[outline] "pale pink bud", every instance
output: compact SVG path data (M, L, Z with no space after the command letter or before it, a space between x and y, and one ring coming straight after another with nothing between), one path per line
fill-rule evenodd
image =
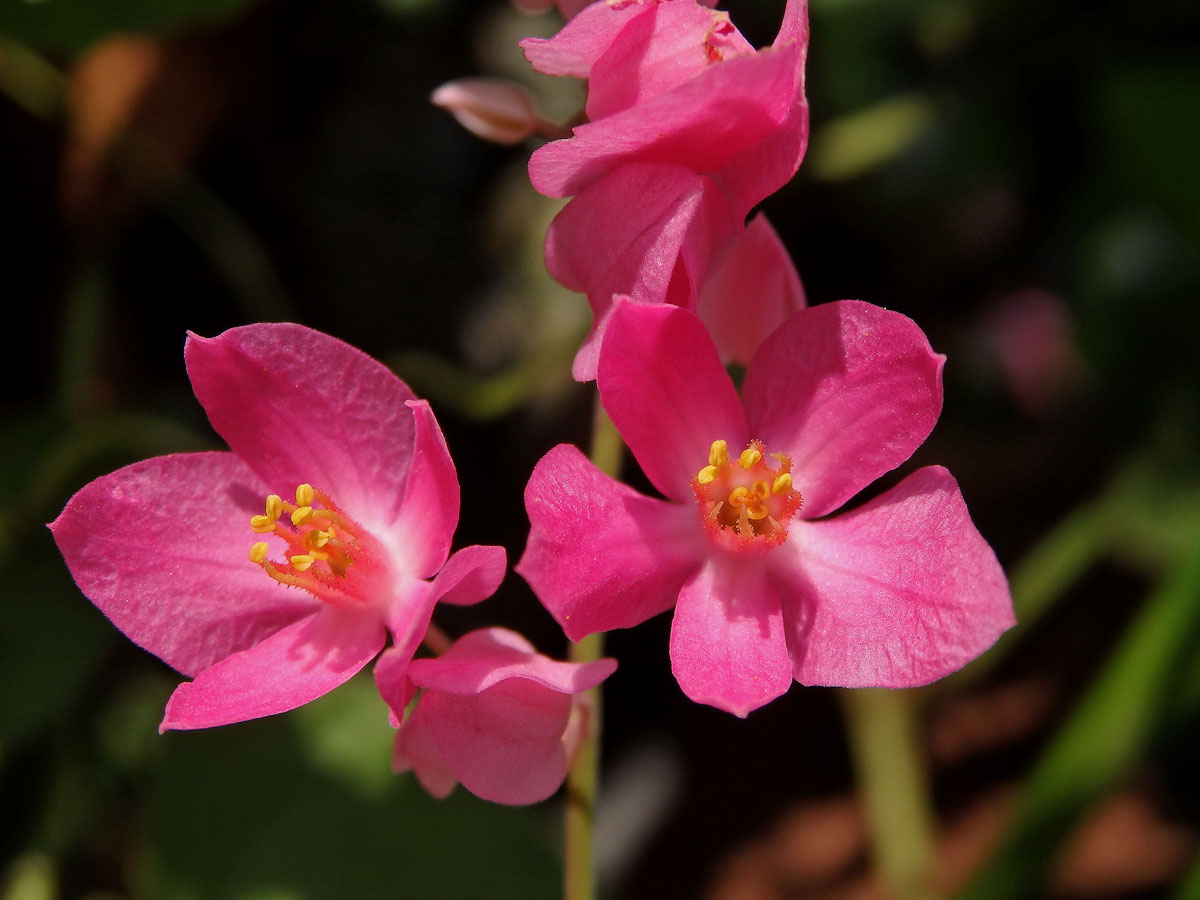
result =
M485 140L504 145L514 145L540 130L541 122L529 93L515 83L493 78L467 78L450 81L437 88L430 97L432 103L450 112L463 127Z

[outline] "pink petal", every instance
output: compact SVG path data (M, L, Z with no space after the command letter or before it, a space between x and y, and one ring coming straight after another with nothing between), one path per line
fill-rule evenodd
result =
M631 19L590 69L586 113L592 121L614 114L660 95L695 77L722 58L753 53L754 49L729 23L728 16L687 1L647 6L647 14Z
M453 773L443 760L427 724L425 715L422 711L424 700L400 727L394 747L392 765L395 772L400 773L412 770L421 784L430 795L439 799L447 797L458 783Z
M808 0L787 0L781 26L773 45L778 46L791 41L796 41L806 46L809 39L808 14Z
M133 464L89 483L74 495L50 528L79 589L133 641L191 677L232 653L245 649L318 608L316 599L275 582L248 559L248 550L260 537L249 529L249 517L262 512L267 488L233 453L173 454Z
M399 728L407 708L416 694L416 687L407 676L407 670L416 647L415 644L402 650L388 648L381 654L374 667L373 674L377 690L389 708L389 721L393 728Z
M695 702L708 704L742 717L786 692L792 681L779 594L766 578L760 558L713 557L683 588L679 595L671 630L670 651L673 672L683 692Z
M387 529L397 516L404 493L412 451L414 427L406 402L415 398L407 386L378 361L335 338L296 324L259 324L233 328L211 339L189 335L184 353L191 382L215 429L273 491L289 497L298 484L307 482L324 491L354 519L376 532Z
M621 167L592 184L561 211L548 230L545 251L547 265L553 277L566 287L586 293L595 317L592 332L577 358L573 373L578 380L594 379L598 349L615 294L629 295L635 301L693 306L713 252L736 232L737 219L709 180L681 167L636 163Z
M545 689L560 693L573 694L594 687L616 670L616 660L607 659L581 664L556 661L540 654L519 634L503 628L491 628L473 631L458 639L448 651L435 658L415 660L409 667L409 676L417 686L462 696L480 693L508 679L517 678L533 681Z
M573 446L559 445L546 454L535 468L524 493L532 531L524 554L516 568L572 641L591 633L633 626L671 607L681 585L708 551L695 509L648 498L601 473Z
M311 616L287 626L251 648L234 654L199 673L193 681L179 685L169 700L160 730L205 728L263 717L291 710L321 696L348 680L368 663L382 648L385 635L383 625L372 614L327 606Z
M708 67L703 73L670 91L624 111L575 128L573 138L548 143L533 154L529 167L530 178L538 191L554 198L578 194L589 184L619 165L640 161L677 165L701 174L718 174L735 156L773 133L790 117L802 54L799 45L791 42L777 49L768 48L753 55L737 57Z
M723 438L737 453L749 437L738 396L701 321L691 313L672 306L640 306L622 302L613 313L600 357L598 384L604 406L648 478L667 497L690 505L696 502L689 482L707 464L712 441Z
M652 8L634 3L617 8L605 3L597 2L578 12L556 35L549 39L525 38L519 44L532 68L545 74L587 79L593 65L632 19L652 13Z
M764 214L759 213L748 225L704 283L697 302L697 312L713 336L724 361L748 365L759 345L792 314L805 306L805 294L791 257Z
M807 519L817 518L839 507L868 484L908 459L930 433L942 409L941 373L945 358L933 352L919 326L903 315L858 301L839 301L801 310L766 340L751 363L742 389L751 431L772 449L791 456L793 483L805 499L800 515Z
M409 401L416 429L408 482L402 505L389 532L379 536L391 543L397 556L407 560L407 569L415 578L428 578L438 571L447 559L453 535L458 523L460 494L458 477L442 432L427 401Z
M434 579L434 601L457 605L471 605L489 597L496 591L506 574L507 563L505 548L496 546L471 545L454 553Z
M571 711L571 696L553 691L523 679L510 679L477 695L457 696L432 690L423 696L418 708L443 760L465 788L483 799L506 804L528 804L548 798L558 788L566 775L566 754L562 738Z
M1011 598L1004 575L993 552L972 523L954 478L942 467L928 467L915 472L885 494L855 510L821 522L793 522L787 544L772 557L773 575L790 595L783 607L796 680L806 684L901 688L926 684L963 666L992 645L1000 634L1014 624Z

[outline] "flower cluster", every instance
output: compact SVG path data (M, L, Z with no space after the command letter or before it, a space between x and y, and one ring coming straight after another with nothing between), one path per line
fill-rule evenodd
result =
M972 523L954 479L942 467L923 467L853 510L831 516L882 475L904 463L929 434L941 413L943 361L911 319L860 301L841 301L809 307L788 252L756 205L795 174L808 139L804 71L808 32L805 0L789 0L773 45L755 51L722 12L696 0L606 0L558 6L574 15L556 37L522 42L538 71L588 80L587 122L533 153L529 174L538 191L570 199L546 235L546 261L552 275L588 296L596 322L574 361L576 378L596 381L600 400L649 480L665 499L644 496L596 469L574 446L554 447L536 466L524 495L532 531L518 569L570 639L633 625L673 608L671 667L685 695L742 717L785 692L791 684L906 687L937 679L982 653L1013 620L1007 584L994 555ZM431 621L438 604L475 604L495 592L507 569L503 547L472 546L450 553L461 500L457 474L433 410L383 365L334 338L295 324L259 324L186 340L185 361L197 398L231 451L162 456L129 466L84 486L49 527L79 587L122 632L189 678L171 694L160 729L206 728L281 713L324 695L370 664L396 733L394 763L441 797L458 785L500 803L532 803L555 792L594 719L586 693L615 671L616 661L556 662L503 627L473 631L451 642ZM476 131L519 141L536 115L524 101L486 83L439 91L438 99ZM725 369L730 362L747 367L740 391Z

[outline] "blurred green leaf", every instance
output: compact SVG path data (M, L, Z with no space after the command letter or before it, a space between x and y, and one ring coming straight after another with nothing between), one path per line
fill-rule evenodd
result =
M227 18L249 4L249 0L5 0L0 6L0 34L21 42L44 52L76 54L102 38L115 33L159 34L186 27L207 24Z
M814 133L806 168L816 178L827 181L847 180L865 174L886 164L909 148L935 121L935 110L931 101L920 95L904 95L887 99L870 107L836 119Z
M1042 756L1025 785L1023 800L1012 828L996 852L959 897L964 900L1018 900L1037 895L1043 873L1067 834L1083 814L1126 774L1144 750L1169 708L1175 677L1193 652L1200 625L1200 533L1192 529L1192 550L1151 595L1130 630Z
M10 868L0 896L0 900L55 900L58 895L58 883L57 874L52 860L41 854L29 854L16 859Z

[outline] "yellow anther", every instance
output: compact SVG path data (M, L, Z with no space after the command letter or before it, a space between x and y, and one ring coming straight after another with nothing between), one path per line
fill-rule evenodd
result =
M760 504L742 507L750 520L760 520L766 518L769 514L769 510L764 506Z
M762 460L762 453L757 449L753 447L747 447L740 455L739 460L739 464L744 470L748 470Z
M708 459L710 467L718 467L727 463L728 459L727 445L726 441L718 439L711 443Z
M315 556L304 554L306 555L296 555L290 557L290 561L295 570L303 572L310 568L316 560Z
M783 494L792 488L792 479L790 473L784 472L775 478L772 488L772 493L777 494Z
M710 464L700 470L697 476L697 481L701 484L708 484L716 479L718 472L718 467Z
M276 524L272 519L265 515L254 515L250 521L250 526L253 531L257 533L266 533L274 530Z
M303 538L304 543L311 548L318 549L325 546L333 536L330 533L319 530L313 530L305 534Z
M284 510L282 498L278 495L272 494L267 496L265 504L265 513L267 518L274 522L280 518Z
M758 500L760 502L766 499L770 494L770 488L766 482L762 480L754 482L752 490L754 495Z
M297 487L295 495L297 506L304 507L311 506L315 498L315 491L311 484L303 483Z
M749 495L749 491L745 486L740 486L733 489L730 493L728 499L732 505L739 506L745 503Z
M314 511L311 506L305 505L298 508L291 513L291 521L294 526L301 526L313 518Z
M249 556L250 561L256 564L260 564L264 562L269 551L269 545L265 542L257 542L250 547Z

